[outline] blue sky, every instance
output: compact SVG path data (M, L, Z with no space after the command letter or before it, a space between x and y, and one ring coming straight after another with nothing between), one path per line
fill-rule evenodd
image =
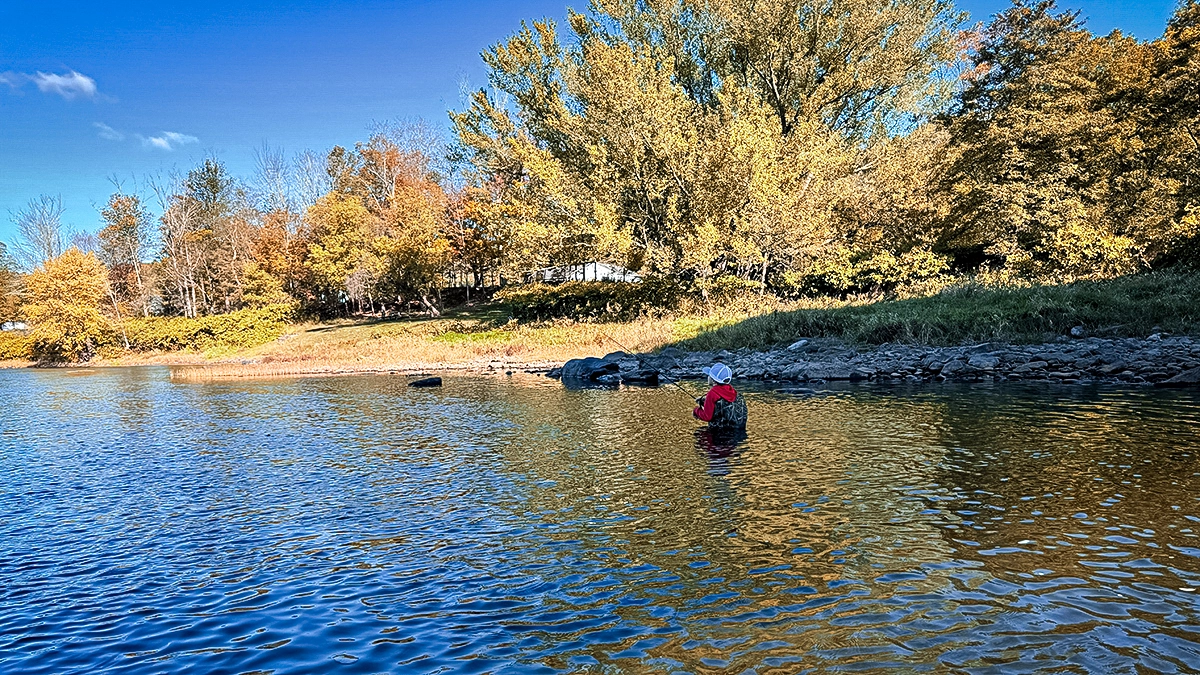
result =
M97 209L112 191L111 176L127 182L174 167L187 168L211 153L225 161L234 173L247 177L253 169L253 150L266 142L290 152L311 149L323 152L335 144L349 145L364 138L372 122L419 116L439 125L446 124L446 110L460 107L460 82L479 88L486 80L478 52L513 32L523 18L563 17L567 6L582 8L587 1L523 0L438 2L399 0L265 2L261 0L211 0L186 3L4 0L0 2L0 242L13 236L9 213L41 193L62 196L69 225L92 232L100 226ZM1061 6L1082 9L1093 32L1106 33L1115 28L1147 40L1161 35L1175 0L1065 0ZM958 4L978 21L1008 5L1007 0L963 0Z

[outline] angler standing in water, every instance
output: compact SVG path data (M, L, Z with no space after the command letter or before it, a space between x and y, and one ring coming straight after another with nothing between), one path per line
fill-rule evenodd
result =
M748 412L745 401L730 384L732 377L732 371L726 364L717 363L703 369L711 388L703 399L697 399L697 406L692 413L697 419L707 422L710 429L739 430L745 429Z

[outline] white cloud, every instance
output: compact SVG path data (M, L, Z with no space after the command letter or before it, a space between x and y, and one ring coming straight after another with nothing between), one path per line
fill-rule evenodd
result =
M98 134L100 138L113 141L121 141L125 139L125 134L101 122L95 122L94 127L98 129Z
M98 91L95 80L76 71L63 75L39 72L31 76L27 76L37 87L41 92L57 94L68 100L81 96L88 98L94 97Z
M176 149L182 146L200 142L197 137L176 132L170 132L164 131L159 136L141 137L142 142L144 146L169 151Z
M33 83L41 93L56 94L68 100L78 97L95 98L98 93L97 85L94 79L73 70L65 74L46 73L39 71L33 74L8 71L0 74L0 84L5 84L15 90L20 89L29 83Z

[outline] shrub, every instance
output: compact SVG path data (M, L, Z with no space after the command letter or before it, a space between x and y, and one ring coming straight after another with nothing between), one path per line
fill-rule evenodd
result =
M32 345L30 340L25 334L14 332L4 332L0 334L0 361L19 360L28 360L32 358Z
M124 327L131 349L141 351L203 350L218 347L244 348L264 344L278 338L295 315L296 307L291 303L272 305L256 309L244 309L233 313L195 318L173 317L156 317L131 319L125 322ZM112 340L119 343L122 337L118 332Z
M636 283L606 282L569 282L555 286L539 284L501 290L494 298L508 307L512 317L520 321L531 321L567 318L583 321L604 320L626 321L656 310L669 310L677 307L683 295L682 287L677 282L664 279L654 279Z
M820 295L844 296L868 293L882 293L894 297L902 288L924 285L943 277L949 269L949 259L926 250L917 248L898 255L888 251L877 252L871 255L852 256L850 251L843 249L816 262L803 272L793 271L785 273L777 282L782 294L793 297Z
M726 301L737 300L752 295L759 295L764 289L764 284L758 281L730 275L723 275L715 278L702 285L707 291L707 295L710 301Z

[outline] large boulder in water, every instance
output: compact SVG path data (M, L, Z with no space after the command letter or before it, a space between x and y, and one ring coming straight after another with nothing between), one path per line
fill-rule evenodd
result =
M1155 384L1156 387L1165 388L1175 388L1200 387L1200 367L1196 367L1185 371L1167 380Z
M570 360L563 366L561 375L563 382L594 382L604 375L620 372L620 366L614 362L592 357Z
M658 370L650 369L643 369L634 371L622 372L621 381L626 384L633 384L649 386L657 386L659 382L659 378L660 374Z

